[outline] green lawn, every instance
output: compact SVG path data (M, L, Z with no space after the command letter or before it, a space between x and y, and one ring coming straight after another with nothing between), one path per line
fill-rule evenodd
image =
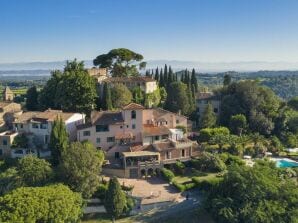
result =
M218 173L208 173L202 172L195 170L188 170L184 175L180 176L175 176L172 180L182 184L185 183L191 182L193 177L198 178L201 180L208 180L212 178L215 178Z

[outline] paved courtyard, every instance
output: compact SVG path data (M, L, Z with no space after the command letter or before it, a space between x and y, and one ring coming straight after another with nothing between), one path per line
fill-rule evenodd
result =
M179 201L185 198L182 198L179 191L173 186L168 183L162 179L154 177L155 178L150 178L146 180L142 179L125 179L119 178L119 182L122 184L124 183L126 186L131 185L135 186L132 192L132 196L143 198L142 203L143 204L147 204L160 202L171 201Z

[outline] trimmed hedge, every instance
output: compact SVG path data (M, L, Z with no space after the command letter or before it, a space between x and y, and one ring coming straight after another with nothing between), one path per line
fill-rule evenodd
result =
M216 177L208 179L201 179L198 177L193 177L192 180L198 188L203 190L207 191L211 190L214 186L219 184L223 179L223 177Z
M162 175L167 181L171 182L174 177L175 177L175 175L171 170L164 168L162 168L161 171Z
M190 189L194 188L196 185L194 182L185 183L181 184L183 183L178 183L178 182L174 180L173 182L172 180L172 184L181 192L183 192Z

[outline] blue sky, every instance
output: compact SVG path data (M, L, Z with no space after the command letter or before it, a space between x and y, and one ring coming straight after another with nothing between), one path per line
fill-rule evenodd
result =
M45 61L52 61L76 58L83 59L90 59L113 48L124 47L129 48L143 54L146 59L170 59L200 61L206 62L255 61L298 61L298 1L292 0L25 0L0 0L0 63L10 62Z

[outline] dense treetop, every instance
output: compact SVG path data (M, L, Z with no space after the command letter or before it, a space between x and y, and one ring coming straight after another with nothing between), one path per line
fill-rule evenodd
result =
M117 49L113 49L106 54L102 54L96 57L93 61L94 65L103 68L108 68L113 76L116 77L122 77L135 76L139 75L138 69L142 69L146 67L146 62L142 62L143 58L143 56L142 55L125 48L119 48Z

